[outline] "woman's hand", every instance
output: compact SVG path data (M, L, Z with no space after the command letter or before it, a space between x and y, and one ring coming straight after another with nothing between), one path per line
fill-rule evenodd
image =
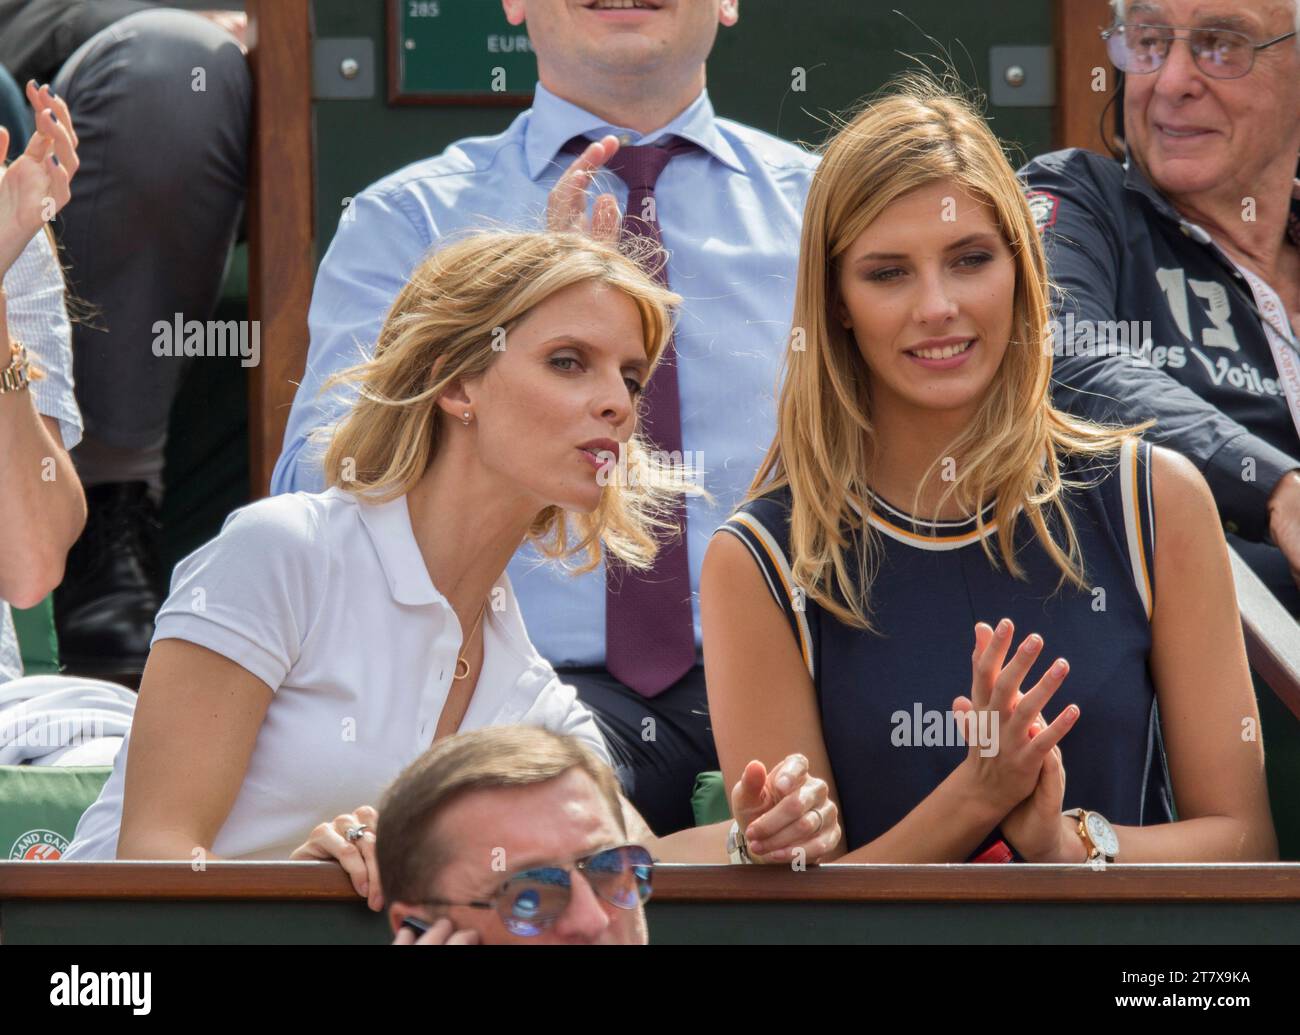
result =
M1035 634L1026 638L1010 661L1002 666L1014 634L1014 625L1004 618L995 631L983 622L976 625L976 645L972 656L973 678L970 698L955 698L952 710L967 721L968 758L961 764L966 767L976 794L1004 816L1036 790L1046 757L1072 727L1078 716L1078 708L1070 704L1050 725L1032 737L1029 732L1068 674L1068 663L1060 658L1028 693L1020 696L1019 686L1043 647L1042 639ZM996 733L991 752L978 734L988 731L990 723Z
M218 10L201 10L194 13L217 25L235 38L243 54L248 54L247 38L248 34L247 14L242 11Z
M794 859L796 849L802 849L804 863L815 863L832 851L841 839L837 805L829 799L827 782L809 775L807 759L801 753L788 756L769 773L761 761L750 761L731 793L732 813L747 841L749 853L757 862L783 863Z
M1059 747L1053 747L1044 761L1039 781L1032 794L1012 810L1001 823L1002 834L1027 862L1040 863L1081 862L1082 842L1074 831L1075 824L1062 815L1065 775L1062 756Z
M1082 843L1075 831L1075 823L1062 815L1066 777L1060 745L1053 747L1044 760L1038 782L1030 795L1008 813L1000 825L1001 833L1027 862L1050 863L1079 862ZM1047 726L1041 714L1033 715L1026 732L1030 738L1037 737ZM1017 692L1012 701L1013 712L1025 696Z
M611 193L600 194L596 199L590 220L587 214L587 190L592 181L594 171L606 163L619 149L618 139L610 134L598 141L592 142L561 176L548 196L547 211L547 227L552 230L577 231L607 243L617 243L621 222L617 201Z
M32 80L27 86L26 94L36 116L36 130L23 153L0 175L0 276L9 269L35 234L66 204L70 197L70 183L80 165L76 152L78 141L66 103L52 94L48 85L38 88ZM0 127L0 158L8 151L9 133Z
M384 905L375 848L379 813L372 806L359 806L351 813L336 816L332 821L320 824L313 829L308 839L291 854L290 860L336 860L348 874L358 894L366 897L369 908L378 911ZM350 827L366 827L356 841L349 841L346 835Z

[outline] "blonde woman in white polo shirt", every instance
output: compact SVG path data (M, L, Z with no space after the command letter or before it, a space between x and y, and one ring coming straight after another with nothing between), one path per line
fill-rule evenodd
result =
M504 567L526 538L552 557L589 569L606 553L631 566L651 563L663 503L682 486L677 474L656 468L634 434L637 398L671 331L671 309L679 300L611 245L578 232L483 231L446 245L419 266L389 312L372 359L344 375L360 384L360 398L333 435L324 458L329 490L262 499L231 514L219 536L177 565L143 677L133 728L100 797L79 823L66 859L337 857L376 909L381 899L372 843L378 818L370 806L392 779L434 741L462 729L520 722L574 735L609 761L595 721L529 641ZM757 761L732 794L738 819L763 818L768 840L801 845L812 862L839 841L838 815L822 781L807 777L805 760L792 756L768 773ZM632 831L668 860L727 861L726 826L700 828L654 842L643 822ZM622 445L636 479L615 478L601 455Z

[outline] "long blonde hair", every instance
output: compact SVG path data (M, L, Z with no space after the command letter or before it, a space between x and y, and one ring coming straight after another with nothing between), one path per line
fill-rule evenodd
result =
M1063 490L1076 484L1062 479L1061 454L1097 455L1112 452L1139 429L1108 428L1071 417L1052 406L1049 391L1052 366L1048 275L1042 245L1018 178L974 105L931 79L913 73L867 104L826 143L809 191L803 221L792 334L779 401L776 436L752 484L747 500L788 486L791 491L790 546L793 579L811 598L843 622L869 630L870 588L878 555L865 521L861 537L844 534L857 523L851 508L867 513L878 439L870 412L870 374L851 333L833 317L839 302L839 265L847 249L890 204L908 192L940 180L950 180L992 206L1016 264L1012 336L999 369L972 422L943 453L963 459L936 507L937 514L951 498L976 517L984 551L995 568L998 561L985 534L984 501L995 494L998 551L1008 570L1019 579L1025 575L1014 554L1015 516L1021 509L1065 581L1085 586L1077 539L1063 501ZM1051 510L1060 517L1066 543L1058 545L1046 525ZM913 512L941 461L937 459L919 480ZM856 578L849 563L850 538L856 553Z
M602 284L625 293L639 309L646 357L654 369L671 334L673 309L682 299L648 276L645 265L659 253L626 251L575 232L531 232L491 229L468 232L441 246L415 269L385 318L372 358L331 377L324 385L357 384L360 397L330 436L324 459L326 482L377 504L409 492L423 475L440 445L439 399L455 381L474 379L489 370L510 330L532 309L562 289L585 282ZM545 557L558 561L585 554L576 571L590 571L602 560L602 547L630 567L644 569L654 561L657 535L676 527L665 517L675 494L692 490L681 468L659 462L635 434L626 447L627 467L638 472L637 478L610 481L595 512L571 515L554 505L539 512L527 535Z

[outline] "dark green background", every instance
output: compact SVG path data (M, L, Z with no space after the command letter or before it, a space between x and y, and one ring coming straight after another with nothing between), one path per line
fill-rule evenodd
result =
M702 903L652 901L646 908L652 945L862 944L1107 945L1295 944L1300 938L1300 907L1295 903L1222 903L1204 902L1112 903L754 902ZM220 901L72 901L12 899L0 902L0 920L7 945L38 944L385 944L391 940L383 915L370 912L362 902Z

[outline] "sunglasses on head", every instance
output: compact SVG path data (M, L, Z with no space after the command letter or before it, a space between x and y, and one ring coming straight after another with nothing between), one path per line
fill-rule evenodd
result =
M502 883L489 899L461 902L438 899L421 900L423 904L437 906L456 906L495 910L509 933L525 937L536 936L552 925L568 907L572 891L573 870L579 871L601 899L621 909L635 909L650 898L652 891L653 858L648 850L638 845L625 845L603 850L575 860L571 867L536 867L513 874Z

